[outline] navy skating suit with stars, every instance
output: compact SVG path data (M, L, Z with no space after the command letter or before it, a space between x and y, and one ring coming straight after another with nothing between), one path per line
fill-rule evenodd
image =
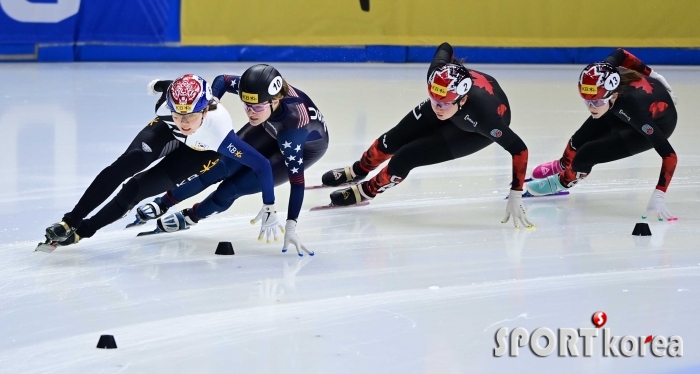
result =
M291 186L287 219L297 219L303 202L305 182L304 171L320 159L325 153L328 147L329 138L325 120L319 109L307 95L299 89L289 86L289 95L280 100L280 104L267 121L257 126L247 124L236 134L244 141L249 144L270 161L273 173L274 186L290 181ZM197 219L228 209L238 197L261 192L260 183L252 170L240 164L223 159L207 173L205 178L199 177L195 183L188 183L169 192L162 198L168 205L172 205L199 192L214 183L224 180L215 192L192 209ZM238 95L238 84L241 77L234 75L221 75L216 77L212 84L212 93L220 99L226 92Z

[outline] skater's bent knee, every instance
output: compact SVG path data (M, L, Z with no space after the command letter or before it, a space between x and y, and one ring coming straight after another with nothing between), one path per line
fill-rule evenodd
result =
M124 209L129 210L138 202L143 199L139 195L140 189L141 191L140 180L137 178L133 178L124 184L114 199L117 204Z
M144 152L140 150L129 150L120 156L115 162L108 167L116 170L114 171L121 172L127 176L124 178L131 176L144 169L149 165L152 160L146 156Z

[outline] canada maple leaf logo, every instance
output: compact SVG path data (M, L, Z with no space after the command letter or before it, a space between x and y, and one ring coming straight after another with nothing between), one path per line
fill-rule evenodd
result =
M507 107L503 104L502 104L497 108L497 112L500 117L502 117L505 113L507 111Z
M638 81L636 81L630 84L631 87L633 87L641 89L647 93L647 94L651 94L653 89L649 82L644 78L642 78Z
M655 118L662 114L667 108L668 104L664 102L654 102L650 105L649 110L650 113L652 118Z
M493 87L489 81L487 80L485 76L474 71L471 71L472 81L473 79L473 85L474 85L483 89L486 90L489 94L493 95L494 93Z

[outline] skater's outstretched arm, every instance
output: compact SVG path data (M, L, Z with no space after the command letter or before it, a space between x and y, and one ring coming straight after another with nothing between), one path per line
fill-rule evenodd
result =
M437 49L434 55L429 68L427 76L429 78L432 73L437 67L450 63L459 63L454 56L454 52L452 46L448 43L444 41Z
M215 78L212 84L212 94L220 99L227 92L234 94L238 96L239 92L238 89L240 80L240 76L234 75L225 75L220 75Z
M674 173L677 163L677 156L675 150L651 117L643 113L639 113L637 118L634 114L630 115L630 125L647 138L662 159L662 166L659 179L657 184L656 189L661 191L666 192Z
M512 155L512 175L511 190L522 191L527 167L528 157L528 148L520 137L507 125L498 117L494 114L492 117L483 119L484 126L480 125L475 127L476 132L492 140L502 147Z
M604 61L609 63L615 67L624 67L624 68L636 71L646 76L650 75L653 70L641 61L641 60L631 53L621 48L619 48L616 50L607 57L606 57Z
M279 134L277 139L280 150L284 154L291 188L290 193L287 219L297 220L303 202L305 182L304 175L304 162L303 158L304 152L304 146L309 133L307 129L302 128L290 131L285 131Z
M528 156L528 151L527 147L523 141L501 118L494 109L479 120L479 126L474 127L476 132L487 138L491 139L502 147L512 155L512 176L511 189L507 203L505 216L501 222L506 224L512 216L514 226L518 229L521 225L527 228L535 227L527 217L522 201L522 192L527 168ZM486 103L477 102L473 103L486 108ZM478 99L472 96L472 99Z
M273 179L271 166L269 160L263 156L256 150L238 137L234 131L230 130L219 146L218 152L225 156L233 159L252 169L258 177L261 184L263 199L263 203L267 205L274 204L275 200L274 191Z
M673 92L671 87L664 77L645 64L638 58L628 51L621 48L619 48L603 60L616 67L621 67L639 72L641 74L658 80L670 94L674 104L677 104L677 98Z
M290 193L284 242L283 248L283 252L287 251L290 244L294 245L299 255L303 255L302 250L310 255L315 254L305 247L296 234L296 227L299 214L303 202L305 189L304 168L304 146L310 131L304 128L294 130L286 131L279 133L277 139L280 150L284 156L290 182Z

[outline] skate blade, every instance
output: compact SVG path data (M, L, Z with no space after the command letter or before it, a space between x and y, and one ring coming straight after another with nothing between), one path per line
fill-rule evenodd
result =
M186 228L184 229L172 232L162 231L159 229L149 231L141 232L136 235L137 237L153 235L158 234L163 234L179 232L187 230L189 230L189 228Z
M318 185L306 186L305 189L306 190L322 189L327 188L337 188L355 185L357 183L343 183L343 184L336 186L332 186L322 185L324 184Z
M309 211L314 211L330 209L346 208L350 208L364 206L368 205L371 203L368 201L364 201L366 202L361 202L356 204L345 206L335 205L331 204L327 205L312 207Z
M135 221L135 222L128 224L125 227L125 229L129 229L130 228L139 226L143 225L148 222L146 221Z
M526 178L524 181L524 183L527 183L532 181L534 179L532 178ZM509 186L512 186L512 183L509 183Z
M47 243L39 243L34 252L39 251L47 253L52 253L57 247L56 245Z
M532 195L527 191L521 196L524 198L540 198L547 197L560 196L569 195L571 191L559 191L553 194L538 196ZM509 199L506 195L505 200Z

